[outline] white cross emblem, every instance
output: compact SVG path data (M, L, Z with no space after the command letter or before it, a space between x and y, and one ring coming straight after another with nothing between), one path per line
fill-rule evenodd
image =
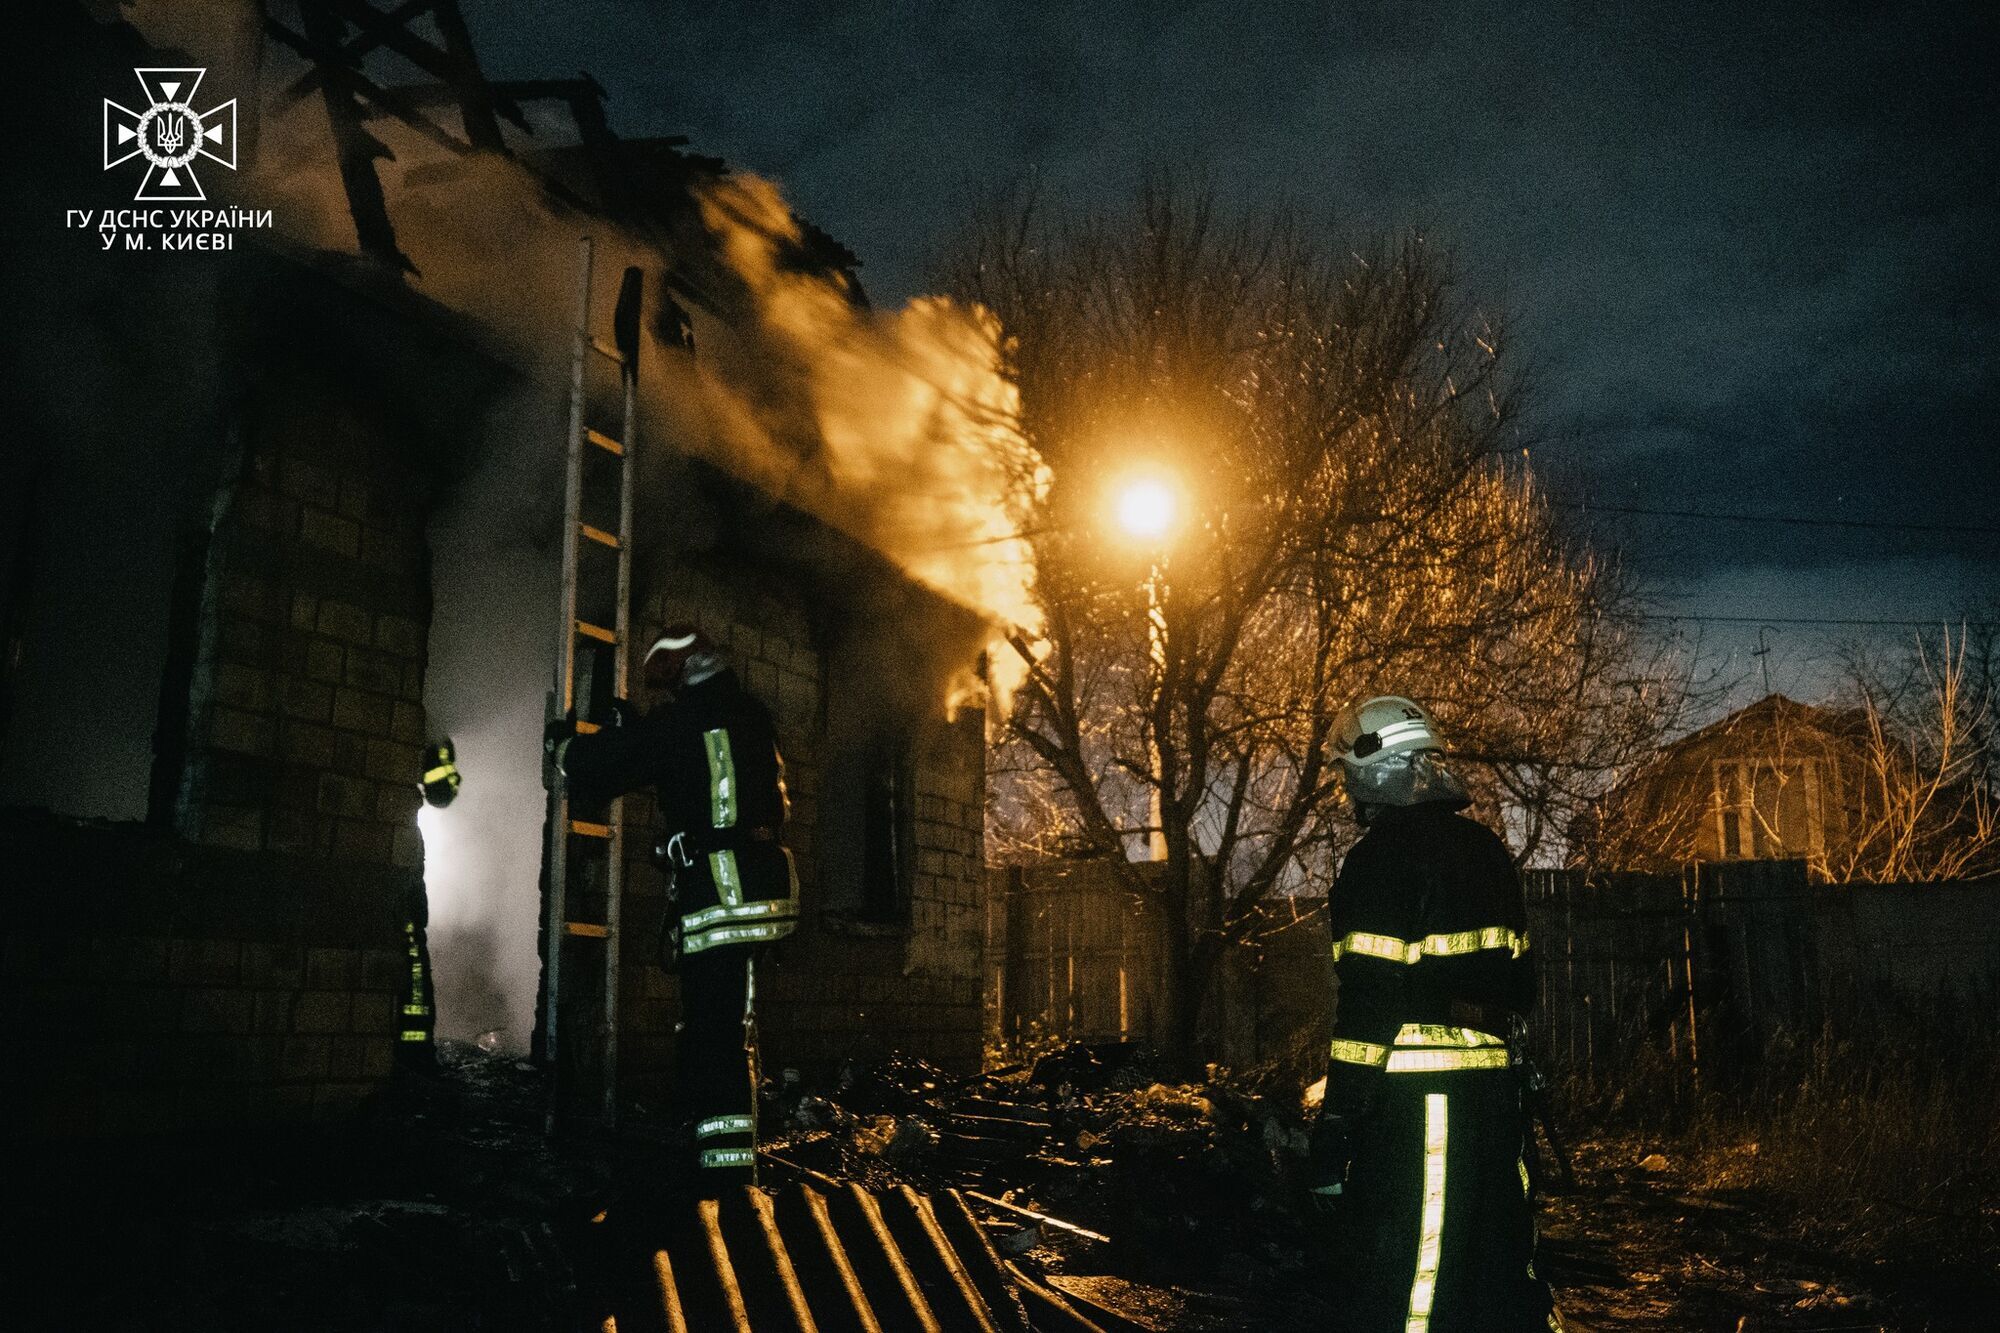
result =
M134 71L149 102L145 111L135 111L104 98L104 168L108 170L141 154L149 165L134 197L139 201L173 202L202 200L206 197L192 167L195 157L206 157L232 170L236 168L236 99L232 98L206 112L196 113L192 104L205 68L138 68Z

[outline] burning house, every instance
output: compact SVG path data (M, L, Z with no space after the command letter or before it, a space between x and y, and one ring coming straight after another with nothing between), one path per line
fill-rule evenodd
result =
M767 1067L819 1068L868 1050L904 1049L947 1067L977 1068L981 1037L983 650L990 625L1027 616L1007 497L1034 474L1014 431L993 328L944 302L871 311L846 250L790 213L773 189L671 141L616 138L590 79L502 83L482 75L454 4L399 11L305 0L294 6L205 6L191 30L61 8L43 56L78 86L125 90L139 67L204 67L203 97L237 99L238 171L208 170L212 199L269 219L215 251L168 256L121 244L8 275L15 310L50 331L33 364L10 367L11 415L32 447L10 455L3 837L19 904L5 931L6 990L38 1046L20 1109L31 1138L338 1119L364 1104L391 1074L410 966L407 927L427 903L442 1032L527 1051L550 918L542 865L540 737L558 645L598 619L560 624L566 445L618 402L618 377L572 382L572 358L616 342L635 372L631 470L629 642L677 619L700 623L774 713L786 762L805 918L762 997ZM625 1100L659 1097L674 1034L675 983L655 965L665 907L644 800L628 798L617 928L576 894L556 930L575 977L616 978L616 1080ZM108 196L88 126L37 153L25 208ZM423 746L453 737L465 790L449 810L419 810ZM578 238L590 237L592 299L578 307ZM606 996L583 989L570 1022L597 1024ZM615 328L612 294L628 272L633 296Z

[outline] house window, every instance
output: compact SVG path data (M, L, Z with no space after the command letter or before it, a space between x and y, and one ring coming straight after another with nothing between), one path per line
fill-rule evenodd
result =
M1812 857L1824 852L1819 765L1812 761L1741 760L1718 762L1715 767L1715 799L1720 853L1723 859L1782 859Z
M911 799L913 783L908 747L899 735L879 734L844 738L828 766L828 784L821 800L820 854L826 904L831 913L851 921L888 924L902 921L912 871L910 849L915 830Z

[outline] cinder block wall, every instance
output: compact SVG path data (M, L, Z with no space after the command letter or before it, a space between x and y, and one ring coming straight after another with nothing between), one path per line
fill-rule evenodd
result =
M0 859L23 892L12 893L0 955L0 1001L15 1041L7 1098L10 1137L32 1140L232 1130L345 1119L358 1109L390 1073L408 967L400 928L411 871L347 866L275 853L187 845L135 826L81 824L42 816L15 816L0 824Z
M740 675L774 713L793 811L788 836L801 877L803 922L761 982L765 1070L772 1074L787 1066L823 1075L847 1057L899 1050L964 1072L980 1064L984 894L982 865L984 761L983 716L970 710L947 722L941 708L921 725L913 747L914 860L905 912L895 922L875 924L836 921L821 891L822 840L836 834L822 825L820 796L826 748L823 663L813 641L806 590L796 580L688 558L655 572L648 586L658 589L635 609L634 640L646 644L671 620L694 620L721 645ZM621 1085L642 1103L665 1096L677 1011L677 982L657 967L656 952L665 907L663 877L645 861L656 823L649 795L627 801L629 865L621 1008Z
M189 699L186 762L175 799L174 826L193 842L371 865L420 866L422 848L414 820L425 722L421 704L430 598L424 524L430 493L410 438L352 394L305 371L278 368L261 378L241 413L242 468L220 507L208 551Z

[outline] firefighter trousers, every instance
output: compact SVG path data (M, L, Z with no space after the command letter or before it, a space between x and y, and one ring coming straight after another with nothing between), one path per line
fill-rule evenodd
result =
M1511 1070L1494 1069L1384 1075L1380 1095L1357 1129L1353 1160L1337 1228L1341 1320L1336 1326L1357 1333L1454 1333L1461 1330L1501 1333L1560 1329L1548 1287L1534 1270L1535 1232L1524 1158L1524 1131L1518 1085Z
M753 954L749 947L726 946L683 957L680 963L682 1027L676 1049L675 1086L679 1116L693 1134L689 1177L700 1196L712 1197L753 1180L755 1141L754 1029L745 1027L746 1007L751 985Z

